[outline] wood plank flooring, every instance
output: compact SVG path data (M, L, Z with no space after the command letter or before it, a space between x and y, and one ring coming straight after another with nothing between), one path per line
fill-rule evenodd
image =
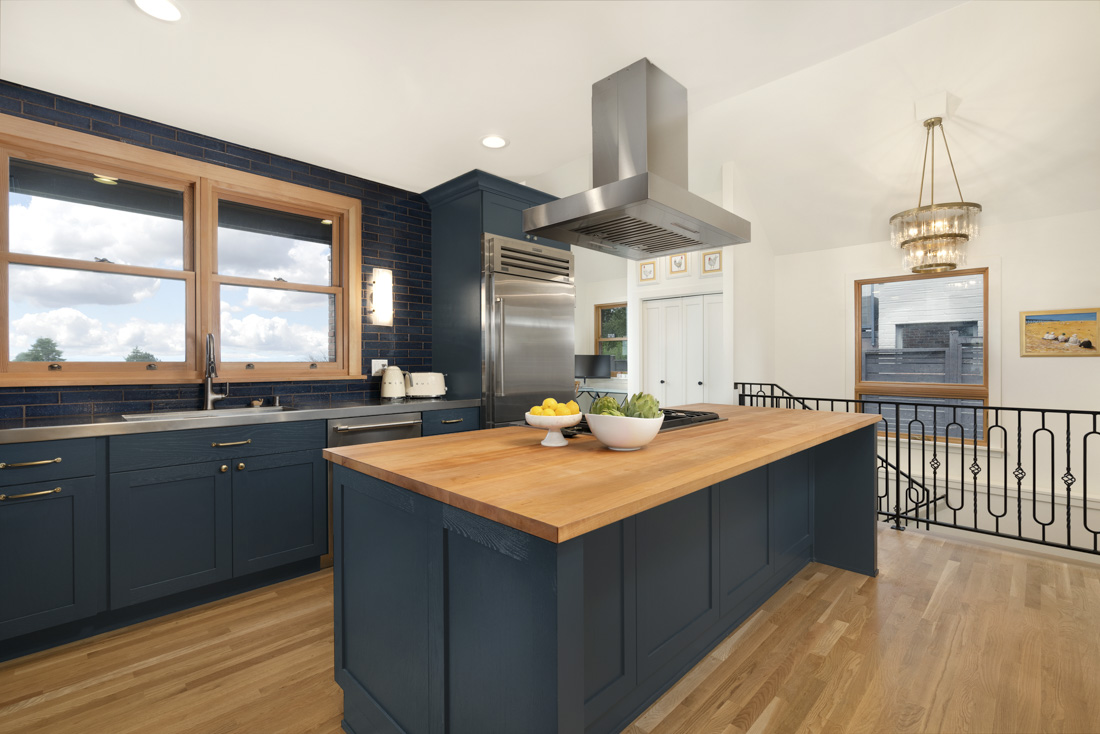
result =
M901 532L880 531L880 575L876 580L811 563L628 728L627 734L705 734L961 732L1100 734L1100 567L1060 562L938 538L913 530ZM339 734L342 696L332 679L331 570L325 571L0 665L0 732L7 734Z

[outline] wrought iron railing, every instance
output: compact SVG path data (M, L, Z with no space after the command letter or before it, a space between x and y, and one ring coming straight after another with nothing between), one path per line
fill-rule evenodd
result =
M878 460L879 476L878 515L895 528L940 526L1100 555L1100 498L1089 493L1090 468L1095 483L1100 467L1100 412L952 404L948 401L820 398L797 396L773 383L735 383L741 405L880 414Z

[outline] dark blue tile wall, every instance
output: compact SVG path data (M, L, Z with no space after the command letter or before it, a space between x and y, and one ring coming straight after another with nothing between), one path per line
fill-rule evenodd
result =
M347 174L246 147L0 80L0 114L7 114L276 179L358 198L362 203L362 260L364 280L368 280L373 266L391 269L394 275L394 326L386 327L364 324L362 335L364 372L369 372L370 359L384 359L414 371L431 369L431 223L429 206L419 195ZM25 417L172 410L197 407L201 402L201 385L139 385L131 386L77 386L61 388L0 388L0 418L17 418L20 410ZM233 397L221 405L243 405L252 399L281 395L283 404L316 406L378 397L379 377L346 382L255 383L232 386ZM71 392L81 397L64 397Z

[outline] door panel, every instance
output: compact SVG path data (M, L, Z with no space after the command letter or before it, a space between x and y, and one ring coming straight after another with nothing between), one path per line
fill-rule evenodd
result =
M729 404L733 403L732 381L724 368L725 359L724 338L724 315L723 296L719 294L703 295L703 329L702 344L703 348L701 356L703 390L701 398L702 402Z
M662 406L666 404L666 393L663 381L665 350L663 319L663 312L660 301L644 301L643 305L642 322L643 338L642 342L643 348L643 391L654 396Z
M231 544L231 478L226 461L112 474L110 478L110 531L111 608L118 608L231 578L232 571Z
M325 463L319 451L302 451L294 453L253 458L234 465L233 488L233 575L238 576L321 555L327 550L327 490ZM245 469L236 468L244 463Z
M671 407L683 405L685 400L684 383L684 364L683 305L681 299L668 299L661 302L663 315L664 370L662 376L665 381L665 399L660 403L664 407Z
M703 296L683 297L683 331L682 348L684 367L684 398L680 405L704 402L704 384L705 363L704 356L706 348L704 326L705 314Z
M721 613L725 616L749 596L761 583L769 578L772 570L771 558L768 489L768 467L762 467L722 482L719 486L720 571Z
M769 481L772 500L772 515L774 519L773 554L777 566L781 567L795 557L812 542L812 498L810 470L811 451L804 451L773 463L769 467Z
M96 565L102 563L102 538L97 538L95 527L95 478L58 480L7 488L7 495L47 493L36 497L8 499L0 504L0 640L93 615L96 610Z

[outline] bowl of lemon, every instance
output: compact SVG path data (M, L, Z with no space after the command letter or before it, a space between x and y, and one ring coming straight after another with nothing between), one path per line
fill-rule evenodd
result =
M558 447L567 446L568 442L561 433L561 429L577 425L583 417L577 403L571 400L566 403L559 403L555 398L547 398L541 405L533 406L525 415L526 422L533 427L549 429L546 437L542 440L541 445L549 447Z

